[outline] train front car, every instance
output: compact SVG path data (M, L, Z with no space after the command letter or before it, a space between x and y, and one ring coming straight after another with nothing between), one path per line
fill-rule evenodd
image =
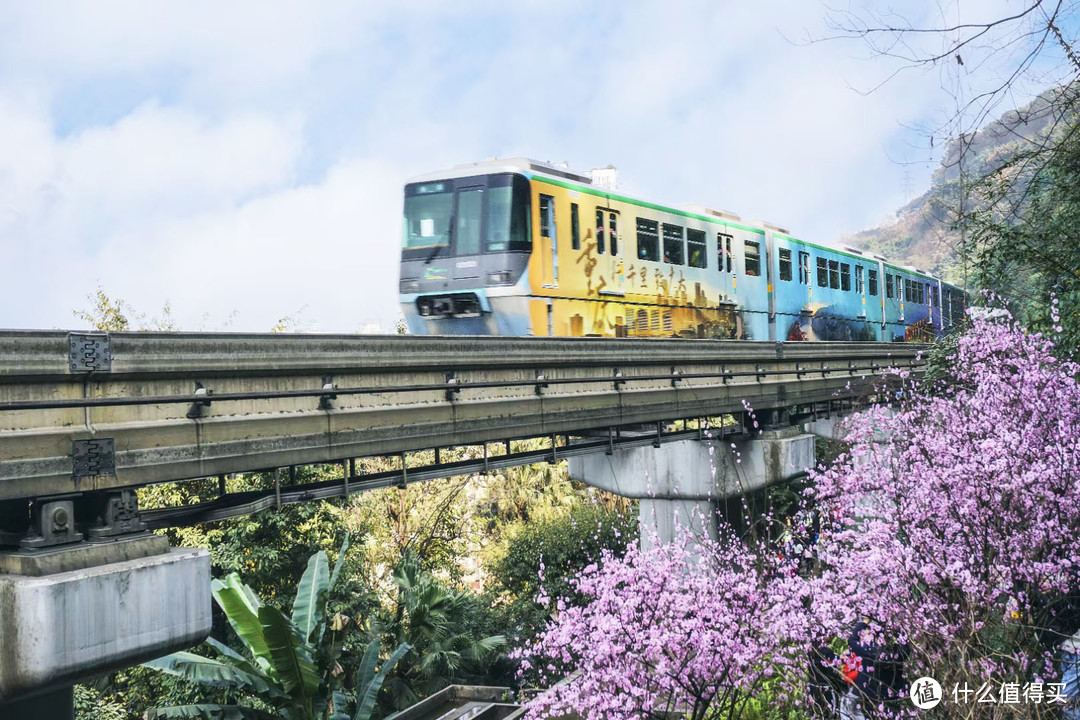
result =
M528 307L528 266L531 250L530 194L529 181L512 166L487 166L478 164L413 179L405 188L400 293L401 306L410 334L499 335L531 335Z

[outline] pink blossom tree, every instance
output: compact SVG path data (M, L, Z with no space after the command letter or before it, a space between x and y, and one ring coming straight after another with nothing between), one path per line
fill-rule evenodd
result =
M870 409L853 417L846 428L849 450L830 466L814 472L806 499L823 520L812 574L804 578L762 546L750 547L724 533L720 542L676 543L647 551L631 548L624 559L606 555L579 576L577 588L590 603L572 608L557 600L552 621L535 642L518 653L525 670L536 669L550 683L577 672L533 702L533 717L556 717L571 710L588 720L624 720L650 718L737 718L767 687L769 697L801 703L810 714L806 658L812 639L852 640L845 655L858 666L870 716L912 715L907 682L927 673L941 682L947 698L935 711L939 717L1052 716L1050 684L1042 703L976 703L981 687L998 700L1005 684L1023 688L1054 681L1054 602L1080 588L1080 366L1056 357L1051 339L1024 331L1007 318L981 318L955 341L948 385L910 385L901 403ZM973 693L953 699L953 686Z
M813 474L812 497L833 528L818 545L823 571L813 582L814 610L820 626L840 632L862 618L868 620L867 633L879 642L905 634L913 652L906 671L908 680L928 673L940 682L948 696L938 712L965 717L1034 713L1032 705L976 704L974 695L952 698L953 686L977 690L985 683L996 698L1004 684L1053 681L1052 649L1063 637L1052 637L1054 599L1077 591L1080 543L1080 366L1056 357L1051 339L1023 331L1008 318L979 317L956 343L948 386L913 388L911 398L898 409L878 407L854 417L847 427L850 450L829 468Z
M560 717L571 710L587 720L688 717L694 720L737 717L770 677L779 697L790 693L785 678L801 677L799 639L805 632L804 598L806 586L802 579L778 566L766 567L738 541L729 537L718 542L685 536L679 541L644 551L632 546L623 559L606 553L599 564L589 565L577 580L577 590L591 602L574 608L557 599L554 620L535 642L521 650L523 672L535 668L553 688L532 703L532 717ZM578 671L562 684L555 683L570 670Z

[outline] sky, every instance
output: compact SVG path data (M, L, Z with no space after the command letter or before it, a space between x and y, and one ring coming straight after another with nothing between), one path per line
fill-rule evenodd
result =
M616 165L620 191L664 203L697 203L776 223L805 239L827 243L880 222L927 187L936 159L921 128L935 126L953 105L946 68L906 71L881 84L894 69L857 41L805 42L830 35L826 6L810 0L773 0L757 3L712 0L535 2L256 1L164 3L147 0L80 2L0 0L0 328L79 329L87 324L74 316L99 288L153 321L167 304L183 330L267 331L285 317L294 330L348 333L395 326L403 185L410 176L492 156L567 162L574 169ZM910 21L966 18L963 7L913 0L895 3ZM1017 6L1006 0L969 3L981 17Z

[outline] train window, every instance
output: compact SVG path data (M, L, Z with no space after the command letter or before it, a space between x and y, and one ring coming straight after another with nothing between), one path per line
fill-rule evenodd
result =
M553 238L555 235L555 210L554 197L542 194L539 197L539 204L540 236L546 238Z
M580 250L580 231L579 208L578 203L571 203L571 234L572 250Z
M658 221L636 218L637 238L637 256L639 260L655 261L659 261L659 240Z
M779 279L783 281L792 281L792 261L790 249L781 248L778 253L779 259Z
M799 265L799 282L804 285L810 285L809 264L809 253L804 251L799 251L798 255Z
M839 261L835 260L828 260L829 276L829 287L832 289L840 289L840 280Z
M840 276L841 290L846 291L850 291L851 289L850 264L846 263L840 263Z
M681 226L663 223L663 258L664 262L677 265L685 265L684 228Z
M480 253L482 208L483 204L483 188L460 190L458 196L455 232L456 255L471 255Z
M926 295L927 295L926 290L929 286L925 284L917 281L915 281L918 291L918 300L919 304L926 304L927 300Z
M939 298L938 293L933 285L927 284L927 289L930 296L932 307L939 307Z
M521 176L507 175L489 176L486 197L487 212L485 226L486 252L531 251L531 195L529 182Z
M602 209L596 209L596 224L597 250L598 254L604 254L605 250L605 233L604 214Z
M869 295L874 296L878 296L878 271L875 269L869 269L868 274Z
M403 243L403 248L426 248L449 245L451 217L453 213L453 192L431 192L427 194L407 195L404 204L405 228ZM440 189L443 184L437 184Z
M854 278L855 292L862 295L865 291L864 274L864 269L862 265L856 265L854 271Z
M707 267L706 243L706 236L704 231L687 228L687 237L688 264L690 267L701 268Z
M894 277L891 273L886 273L885 276L886 298L892 299L895 297L894 286Z
M617 213L609 213L609 232L610 254L614 256L618 254L618 244Z
M748 276L760 276L760 244L755 241L745 241L744 246L745 274Z
M646 332L648 329L648 312L642 308L637 311L636 331L641 332Z
M827 259L819 257L817 260L817 283L819 287L828 287L828 276Z

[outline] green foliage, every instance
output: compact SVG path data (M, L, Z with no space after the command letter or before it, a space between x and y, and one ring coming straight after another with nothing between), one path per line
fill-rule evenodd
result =
M495 565L494 572L508 606L506 610L510 633L519 638L529 637L547 621L547 610L536 602L541 586L541 563L543 567L543 588L550 597L577 598L570 582L583 568L600 558L602 550L608 549L621 558L628 544L636 541L638 534L637 514L631 510L610 509L597 504L587 502L573 507L568 513L518 526L507 542L505 552Z
M405 655L410 650L410 646L406 644L399 645L387 660L376 670L381 643L379 639L375 639L369 644L359 671L357 686L357 709L352 720L369 720L375 710L377 696L389 673Z
M167 302L163 305L161 315L153 318L148 318L144 315L135 311L132 307L119 298L113 299L106 295L100 286L96 292L88 296L88 300L91 304L90 309L74 311L75 317L89 324L92 329L105 332L115 332L133 330L147 330L168 331L177 330L173 317L170 304Z
M244 655L211 638L206 644L216 657L206 657L183 651L146 663L146 667L214 688L229 688L241 695L238 703L199 703L152 710L148 717L189 718L249 718L282 717L288 720L335 720L344 716L343 674L338 663L343 647L336 636L346 624L340 617L336 617L328 641L324 644L327 602L348 547L347 539L341 549L334 573L329 572L327 556L323 550L311 557L298 586L291 619L278 608L267 604L234 573L211 583L212 596L245 648ZM406 644L398 648L378 672L374 674L369 644L367 662L361 674L362 705L369 695L376 695L387 672L409 648ZM370 707L366 713L358 713L356 720L364 720L370 713ZM377 640L373 650L377 660Z
M338 499L292 505L226 521L193 527L169 529L166 533L174 545L209 548L213 567L221 574L237 572L265 603L284 609L294 602L296 586L311 557L321 551L332 552L339 544L343 531L358 537L370 535L372 520L355 510L357 499ZM365 547L350 546L341 565L334 567L340 574L339 601L331 603L330 610L356 616L369 614L378 603L367 584L369 559ZM139 490L139 507L146 508L188 505L215 499L218 495L217 480L211 479L151 486ZM252 473L229 477L226 488L228 492L273 488L274 473ZM341 466L297 467L295 481L300 484L340 477ZM287 473L282 473L282 486L288 486Z
M108 698L100 691L92 685L74 685L74 698L75 720L125 720L126 714L124 707L116 701Z
M1069 128L1042 162L1036 163L1029 156L1019 155L983 180L980 189L986 201L965 219L974 241L974 264L978 284L1003 300L1020 324L1053 337L1059 350L1075 353L1080 344L1080 123Z
M503 635L479 636L474 632L477 598L466 591L446 587L423 569L414 554L406 553L395 570L394 577L398 592L394 616L388 623L387 634L393 643L410 646L387 683L394 709L401 709L455 682L466 682L484 675L485 663L507 643Z

